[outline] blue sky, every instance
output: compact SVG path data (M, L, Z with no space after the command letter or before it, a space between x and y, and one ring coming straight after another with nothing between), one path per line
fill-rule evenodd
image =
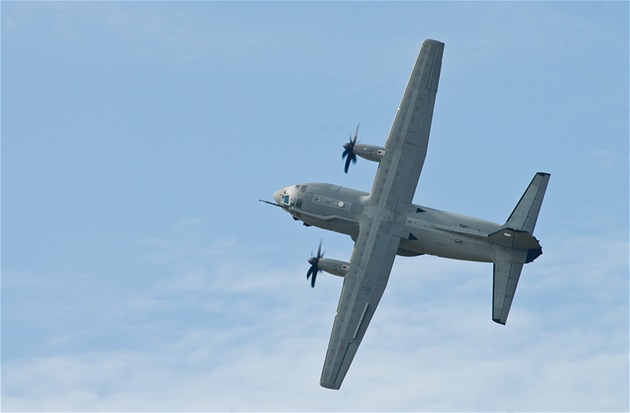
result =
M390 411L616 411L628 409L628 2L358 2L336 3L2 2L2 408L7 411L235 411L385 410ZM359 122L361 142L383 145L423 39L436 38L446 44L428 154L414 200L420 204L503 223L536 171L553 174L536 230L545 254L524 269L507 326L491 322L491 265L424 257L396 259L386 292L340 392L321 389L318 383L342 280L321 275L314 290L306 282L307 260L322 237L327 257L348 260L353 246L349 237L301 226L277 209L258 203L283 186L304 182L329 182L368 191L377 166L361 159L345 176L340 147Z

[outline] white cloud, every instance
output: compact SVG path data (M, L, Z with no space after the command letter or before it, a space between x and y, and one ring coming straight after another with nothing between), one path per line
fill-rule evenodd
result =
M72 411L102 409L113 411L211 411L236 410L279 411L380 410L447 411L456 410L607 411L627 408L628 388L627 320L628 316L626 265L621 259L627 242L575 239L548 251L536 263L526 266L507 327L490 322L491 266L426 257L397 260L390 285L340 392L321 389L318 383L340 285L338 278L321 278L319 288L311 290L300 276L303 267L275 268L259 262L235 261L236 251L226 249L220 254L207 254L210 248L198 243L186 257L174 252L162 266L167 270L151 285L128 292L117 301L108 293L98 301L101 315L114 321L110 324L97 323L87 330L83 319L73 321L95 340L112 333L135 344L115 345L106 340L83 352L69 336L64 348L56 345L38 355L12 359L3 364L3 407L8 410ZM164 243L154 243L146 248L162 251ZM608 274L608 282L602 286L597 274ZM182 244L170 246L173 251L184 249ZM79 301L76 308L89 304Z

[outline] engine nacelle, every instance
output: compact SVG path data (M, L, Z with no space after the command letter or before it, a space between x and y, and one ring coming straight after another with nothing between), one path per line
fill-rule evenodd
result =
M356 143L353 148L353 153L363 158L371 161L378 162L382 159L385 154L385 148L379 146L366 144Z
M324 258L320 258L317 264L318 269L322 270L333 275L343 277L349 272L350 268L350 263L338 260Z

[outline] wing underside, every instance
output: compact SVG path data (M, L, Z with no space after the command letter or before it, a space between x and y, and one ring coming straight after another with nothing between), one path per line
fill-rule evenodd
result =
M355 245L351 260L351 270L345 277L323 369L320 383L324 388L339 389L381 298L386 286L398 247L401 239L394 232L391 224L376 220L363 226Z
M440 73L444 44L434 40L426 40L423 44L387 140L384 155L380 162L371 192L360 219L359 232L350 261L351 269L345 277L320 382L323 387L339 389L384 292L403 233L404 215L408 209L413 197L426 154L433 111Z
M426 40L423 44L396 115L385 146L386 154L380 162L370 195L374 205L381 205L391 210L396 208L396 203L411 203L413 198L426 155L436 95L440 75L444 44L434 40Z

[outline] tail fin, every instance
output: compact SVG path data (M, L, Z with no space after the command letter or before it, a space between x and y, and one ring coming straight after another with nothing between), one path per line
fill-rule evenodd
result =
M523 195L503 227L526 231L533 235L535 226L548 182L551 174L539 172L534 177Z
M550 174L538 172L534 177L523 195L503 227L498 231L489 235L489 240L496 245L493 273L493 303L492 320L500 324L505 324L508 316L524 263L532 261L542 254L542 250L533 233L550 176Z

